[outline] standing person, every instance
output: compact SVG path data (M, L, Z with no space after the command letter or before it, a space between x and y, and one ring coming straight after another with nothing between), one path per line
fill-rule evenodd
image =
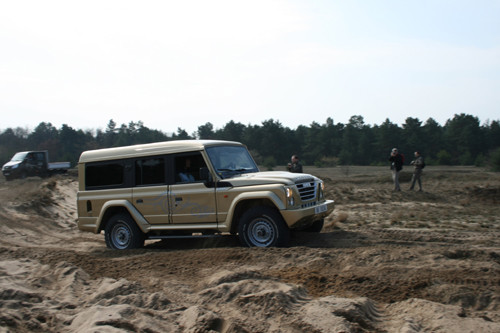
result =
M409 164L414 165L414 170L412 178L410 190L413 190L416 182L418 182L419 188L419 192L423 191L422 190L422 186L421 179L422 170L425 166L424 160L419 151L414 152L415 159Z
M392 176L395 188L393 189L396 191L401 191L399 181L399 175L403 165L403 158L401 154L399 153L397 148L393 148L390 155L389 161L391 162L391 166Z
M288 163L288 164L287 168L289 172L296 173L303 173L303 171L301 163L299 162L299 158L297 155L293 155L291 158L291 163Z

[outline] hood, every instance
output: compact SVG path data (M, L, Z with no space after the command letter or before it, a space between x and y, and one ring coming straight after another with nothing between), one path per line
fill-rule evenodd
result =
M10 161L6 163L5 163L2 168L11 167L16 166L14 165L18 165L22 163L22 161Z
M296 173L292 173L283 171L269 171L265 172L259 172L243 174L235 176L231 178L224 179L224 181L228 181L235 186L256 185L267 184L275 184L279 183L285 185L290 185L304 182L309 181L314 181L318 180L318 178L309 174Z

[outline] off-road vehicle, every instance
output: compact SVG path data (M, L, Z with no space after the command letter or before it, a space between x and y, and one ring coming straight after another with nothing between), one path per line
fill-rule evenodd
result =
M24 178L32 176L46 177L60 173L66 173L70 166L70 162L49 162L49 158L48 151L27 151L23 152L19 152L14 155L10 161L3 165L2 172L7 181L16 178Z
M260 172L245 145L235 142L208 140L189 140L164 142L88 151L82 153L78 163L79 187L77 201L79 230L97 233L104 231L106 245L113 249L126 249L142 247L146 239L162 239L172 237L214 236L227 233L238 234L242 245L262 247L286 246L292 230L301 230L319 232L323 226L324 217L333 210L333 201L324 199L324 183L313 175L276 171Z

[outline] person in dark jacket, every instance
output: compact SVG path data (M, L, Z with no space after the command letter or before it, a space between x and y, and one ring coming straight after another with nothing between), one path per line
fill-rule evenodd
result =
M401 191L399 181L399 176L401 169L402 171L403 163L403 158L401 154L399 153L397 148L393 148L390 155L389 160L391 162L391 166L392 176L394 184L394 190L397 191Z
M293 155L291 158L291 163L288 163L287 168L288 171L294 173L303 173L303 169L301 163L299 162L299 158L297 155Z

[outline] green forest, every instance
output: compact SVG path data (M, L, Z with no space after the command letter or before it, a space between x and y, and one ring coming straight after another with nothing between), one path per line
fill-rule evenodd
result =
M476 116L465 114L456 114L442 126L432 118L425 121L410 117L401 126L386 119L383 123L376 125L367 125L361 115L352 116L346 124L334 122L333 118L327 118L323 124L314 122L309 125L301 125L294 129L283 126L278 120L271 119L263 121L260 125L247 125L231 120L221 128L215 128L211 122L199 126L196 132L190 134L180 127L172 134L167 134L159 130L147 128L141 121L118 125L110 119L105 129L87 130L75 129L67 125L56 128L49 122L42 122L32 131L22 128L8 128L0 132L0 163L8 162L15 152L29 150L48 150L51 161L69 161L75 166L81 153L86 150L172 140L197 139L214 139L238 141L247 145L257 163L269 167L286 164L293 153L299 155L303 164L324 167L340 165L386 165L391 148L396 147L406 156L406 165L412 159L414 151L420 151L429 165L461 165L498 166L500 158L500 122L496 120L481 124Z

